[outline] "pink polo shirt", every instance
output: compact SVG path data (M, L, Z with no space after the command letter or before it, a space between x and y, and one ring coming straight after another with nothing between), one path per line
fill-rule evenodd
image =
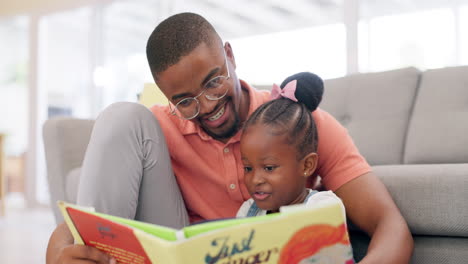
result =
M215 140L205 133L201 128L190 121L184 120L170 114L170 109L166 106L153 106L151 110L159 121L164 132L171 157L173 169L186 204L191 222L208 219L234 217L244 201L251 197L243 183L243 166L240 153L240 140L241 132L239 132L226 143ZM348 133L331 115L320 109L316 109L312 114L317 125L319 140L318 150L319 162L315 175L320 175L326 188L334 191L347 182L371 170L369 165L359 153ZM269 100L270 91L257 91L245 82L241 81L242 87L248 90L250 98L249 115L258 107ZM310 186L314 182L316 177L310 177Z

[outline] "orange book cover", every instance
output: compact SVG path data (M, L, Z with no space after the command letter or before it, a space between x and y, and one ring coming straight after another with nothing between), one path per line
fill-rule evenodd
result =
M78 233L85 245L89 245L97 248L115 257L118 262L123 263L137 263L152 264L145 251L141 245L138 238L134 235L133 228L115 222L108 219L87 213L70 207L66 209L71 220L78 231Z

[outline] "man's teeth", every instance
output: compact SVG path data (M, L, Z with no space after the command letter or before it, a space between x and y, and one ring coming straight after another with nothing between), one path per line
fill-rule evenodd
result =
M210 118L207 119L210 121L214 121L220 118L224 113L225 108L223 106L215 115L210 117Z

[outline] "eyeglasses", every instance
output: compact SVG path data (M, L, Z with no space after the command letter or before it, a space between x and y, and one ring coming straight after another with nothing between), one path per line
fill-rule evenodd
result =
M229 68L227 62L226 53L224 52L225 63L227 72L227 76L221 75L213 78L204 84L203 89L197 96L193 97L184 98L184 99L175 104L174 108L171 107L171 103L169 101L169 106L171 110L171 114L179 117L183 119L189 120L197 117L200 111L200 103L198 99L201 95L204 95L206 99L213 101L220 100L226 95L228 90L228 86L224 85L226 80L230 79L230 75Z

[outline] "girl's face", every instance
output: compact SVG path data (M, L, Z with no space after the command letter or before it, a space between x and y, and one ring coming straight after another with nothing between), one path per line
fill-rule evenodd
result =
M311 175L316 167L317 156L314 152L308 155L301 160L297 160L297 151L295 147L287 143L287 134L275 135L271 132L271 128L263 124L255 124L247 129L242 136L241 143L241 149L242 161L244 165L244 182L251 196L255 201L258 207L262 209L277 212L280 206L302 203L307 195L307 191L305 187L307 177Z

